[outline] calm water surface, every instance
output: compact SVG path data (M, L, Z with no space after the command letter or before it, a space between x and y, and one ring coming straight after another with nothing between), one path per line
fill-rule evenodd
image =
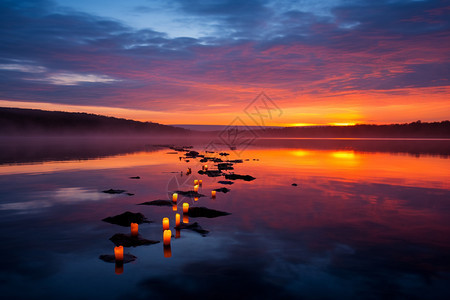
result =
M0 254L2 258L0 273L0 293L3 299L161 299L196 299L209 298L268 299L272 298L295 299L450 299L450 178L449 141L354 141L263 140L237 152L229 151L228 159L244 159L243 163L234 164L234 173L251 175L257 179L249 182L236 179L231 186L218 183L224 177L214 178L198 175L202 165L196 158L186 162L166 147L153 146L147 141L121 147L100 143L94 146L84 142L57 144L31 143L3 146L0 158ZM199 192L208 196L196 200L180 197L178 213L183 202L228 212L232 215L215 218L190 218L190 222L196 222L211 232L205 237L192 231L182 230L179 238L171 238L171 258L165 257L162 243L125 249L126 253L134 254L138 260L124 265L122 274L117 275L114 264L98 259L101 254L113 254L114 245L108 238L117 233L129 233L128 228L110 224L100 220L128 211L140 212L155 223L139 225L140 234L147 239L162 240L161 218L169 217L173 227L175 213L171 207L142 206L137 203L168 198L173 190L191 190L195 179L203 179ZM112 195L101 192L110 188L126 190L134 195ZM217 193L216 200L209 197L211 189L229 187L229 193ZM196 144L194 150L202 152L204 145ZM192 176L184 174L188 167L192 168ZM215 145L225 151L225 145ZM142 179L129 179L138 175Z

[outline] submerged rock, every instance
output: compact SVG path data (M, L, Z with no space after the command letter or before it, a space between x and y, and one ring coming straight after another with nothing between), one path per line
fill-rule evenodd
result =
M209 232L209 231L204 229L196 222L192 223L194 224L183 224L185 223L179 224L181 225L174 228L179 229L181 229L179 230L185 229L189 230L194 231L202 235L202 236L206 236Z
M240 179L246 181L251 181L257 179L249 175L242 175L236 174L232 173L234 174L225 174L225 178L231 180L235 180Z
M131 225L131 223L135 223L140 224L145 223L149 223L151 222L147 220L143 214L139 213L134 213L127 211L127 212L114 216L103 219L102 221L109 223L127 227Z
M103 193L114 194L121 194L126 192L126 190L114 189L108 189L110 190L106 190L102 191Z
M191 207L188 212L187 215L194 218L200 217L213 218L223 216L230 215L230 213L216 210L207 208L205 207Z
M230 190L230 189L223 187L221 188L214 189L215 191L224 193L228 193Z
M124 247L134 247L144 245L158 244L160 241L149 240L145 239L138 235L139 236L133 236L130 234L125 234L119 233L114 235L109 239L117 246L118 246L122 245Z
M153 200L155 201L151 201L138 204L139 205L145 205L162 206L168 206L172 207L173 206L173 202L168 200Z
M223 156L227 156L231 154L224 152L220 152L219 155Z
M198 173L202 175L207 175L209 177L217 177L222 176L222 172L219 170L206 170L208 171L199 170Z
M176 193L183 196L191 197L195 198L196 197L205 197L205 195L199 193L191 190L192 191L175 191L175 193Z
M130 179L140 179L140 176L132 176L134 177L130 177Z
M115 255L103 254L105 255L100 255L99 258L100 259L106 262L110 263L114 263L116 262L115 258ZM123 257L123 261L117 261L117 262L128 263L136 260L137 258L136 256L129 254L124 254Z
M218 183L227 185L231 185L235 183L232 181L218 181Z
M217 166L219 170L233 170L234 168L233 169L233 164L231 163L219 163Z
M232 163L243 163L243 160L241 159L237 159L235 160L227 160L227 162Z

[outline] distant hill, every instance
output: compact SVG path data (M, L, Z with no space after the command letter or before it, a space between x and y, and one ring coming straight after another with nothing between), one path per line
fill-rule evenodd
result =
M12 136L17 135L22 136L41 135L120 135L124 136L133 135L188 135L191 131L186 129L150 122L142 122L93 114L38 110L34 109L4 108L0 108L0 136Z
M317 138L450 138L450 120L439 122L424 122L418 121L410 123L400 124L378 125L363 124L351 126L328 126L306 127L287 127L279 129L267 129L255 132L259 137L294 137Z

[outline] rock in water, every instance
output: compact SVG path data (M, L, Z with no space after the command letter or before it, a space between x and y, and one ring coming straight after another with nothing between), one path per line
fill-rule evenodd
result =
M123 245L121 246L126 247L134 247L144 245L149 245L159 243L159 241L149 240L143 238L138 235L139 236L133 236L130 234L125 234L119 233L114 235L109 239L117 246Z
M144 205L161 206L168 206L172 207L173 206L173 202L168 200L153 200L155 201L151 201L138 204L139 205Z
M257 179L249 175L230 174L225 174L225 178L231 180L235 180L240 179L246 181L251 181Z
M191 207L188 212L187 215L194 218L201 217L212 218L229 215L231 213L210 209L209 209L205 207Z
M110 263L114 263L116 262L115 257L114 255L110 255L106 254L104 255L100 255L99 258L100 259L106 262ZM137 258L136 256L129 254L124 254L122 263L128 263L136 260Z
M194 231L202 235L202 236L206 236L209 232L209 231L204 229L196 222L192 223L194 224L183 224L185 223L179 224L181 225L175 228L178 229L185 229Z
M134 213L127 211L127 212L114 216L103 219L102 221L122 226L127 227L131 225L131 223L135 223L140 224L145 223L149 223L151 222L147 220L143 214L139 213Z
M218 181L218 183L227 185L231 185L235 183L232 181Z
M230 189L223 187L221 188L214 189L215 191L224 193L228 193L230 190Z
M125 192L126 192L126 190L114 189L110 189L108 190L101 191L104 193L113 194L121 194Z

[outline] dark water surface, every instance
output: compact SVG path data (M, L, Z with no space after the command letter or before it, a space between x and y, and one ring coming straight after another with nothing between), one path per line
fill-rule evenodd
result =
M0 273L0 294L3 299L225 299L231 298L246 299L450 299L450 141L398 140L301 140L260 140L245 149L230 150L219 144L214 146L231 153L227 158L245 160L234 165L234 173L255 176L254 181L235 180L231 186L218 183L223 177L212 178L196 173L203 166L196 158L186 162L162 144L190 144L185 141L51 141L6 141L0 147L0 254L2 258ZM204 180L199 192L208 196L197 200L179 197L178 214L182 203L225 211L232 215L213 218L190 218L190 222L197 222L211 233L204 237L195 232L182 230L179 238L172 237L170 258L164 256L163 243L124 249L137 257L136 261L124 265L122 274L116 275L115 264L98 259L101 254L113 254L114 245L108 238L117 233L130 233L128 228L101 222L103 218L128 211L141 213L154 223L140 225L139 230L143 238L162 241L162 217L169 217L173 228L175 213L171 207L142 206L135 204L158 199L169 199L173 190L192 190L194 178ZM211 200L211 189L227 187L232 190ZM101 193L109 188L125 190L135 195ZM206 144L196 143L193 149L202 152ZM192 175L185 174L188 167L192 168ZM138 175L142 179L129 179ZM208 161L210 169L215 165Z

